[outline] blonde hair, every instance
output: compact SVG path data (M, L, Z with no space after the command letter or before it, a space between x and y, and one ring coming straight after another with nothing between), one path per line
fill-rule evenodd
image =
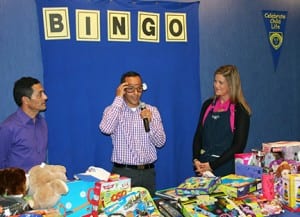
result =
M230 89L230 101L235 104L237 103L241 103L242 105L249 114L251 114L251 109L246 100L243 94L240 77L237 67L233 65L224 65L220 67L215 71L214 76L218 74L224 76L227 82Z

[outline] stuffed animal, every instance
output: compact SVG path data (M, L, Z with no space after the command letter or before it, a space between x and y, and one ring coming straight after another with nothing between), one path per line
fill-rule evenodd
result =
M24 170L20 168L10 168L0 169L0 196L12 196L21 197L25 196L27 189L26 174Z
M28 173L28 182L29 186L28 195L31 199L28 204L34 209L45 209L53 207L57 203L61 197L61 195L68 193L68 187L66 183L67 179L66 174L66 167L59 165L50 165L42 163L41 165L38 165L31 168Z

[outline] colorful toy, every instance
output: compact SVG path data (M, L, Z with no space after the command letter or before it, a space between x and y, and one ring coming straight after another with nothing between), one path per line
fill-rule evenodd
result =
M274 176L273 174L265 173L262 176L262 191L263 195L266 199L271 200L275 198L275 193Z
M191 177L187 179L177 187L176 188L175 190L176 194L181 196L185 195L192 196L190 195L208 194L212 193L217 187L221 182L221 181L220 177Z
M142 216L155 217L159 217L161 216L151 196L148 191L144 188L140 187L133 187L130 192L126 195L120 198L119 200L104 208L103 213L107 216L112 216L114 215L127 216L137 217Z
M300 145L300 141L277 141L279 142L274 142L262 143L262 149L265 154L265 159L264 166L269 167L272 161L281 159L284 160L297 160L299 159Z
M217 189L223 192L227 195L235 198L243 196L249 193L261 190L262 187L261 180L239 175L234 174L230 174L221 178L221 183Z
M86 215L91 216L93 205L90 200L89 198L93 198L95 181L75 180L71 180L73 181L67 181L66 183L68 187L69 191L65 194L61 196L61 197L54 207L54 208L58 209L60 213L62 216L75 217L81 217Z
M300 212L300 194L299 196L300 190L300 174L290 174L287 179L287 187L286 191L284 191L286 195L284 195L287 199L288 203L284 203L285 208L286 208L294 212Z

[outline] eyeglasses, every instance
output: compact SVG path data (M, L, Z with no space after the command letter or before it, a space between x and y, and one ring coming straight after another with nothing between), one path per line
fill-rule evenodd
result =
M132 93L136 91L135 90L139 93L143 92L143 86L136 87L130 86L129 86L124 90L128 93Z

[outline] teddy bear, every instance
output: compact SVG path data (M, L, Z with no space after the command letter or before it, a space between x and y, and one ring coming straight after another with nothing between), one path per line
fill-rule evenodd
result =
M63 194L67 193L69 189L66 183L67 179L66 174L66 168L61 165L51 165L43 163L41 165L37 165L31 168L28 173L28 195L30 198L28 203L32 209L45 209L53 207L59 200Z
M23 169L14 167L10 168L0 169L0 196L1 196L22 197L26 195L27 189L26 173Z

